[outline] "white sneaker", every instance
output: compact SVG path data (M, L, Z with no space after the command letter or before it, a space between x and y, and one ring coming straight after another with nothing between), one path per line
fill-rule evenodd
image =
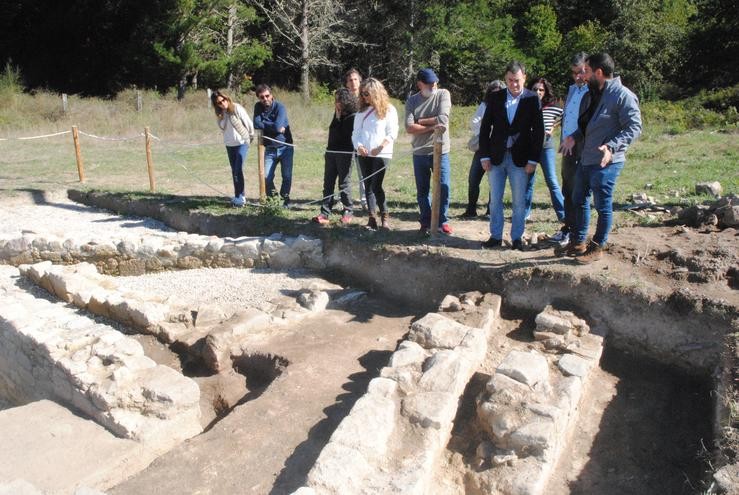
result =
M234 207L243 207L245 204L245 197L242 195L233 198L231 202Z
M549 242L558 244L562 246L567 244L569 241L569 233L564 231L560 230L549 238Z

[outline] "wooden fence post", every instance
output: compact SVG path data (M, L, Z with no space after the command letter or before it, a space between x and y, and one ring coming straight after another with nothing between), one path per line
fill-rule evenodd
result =
M84 166L81 152L79 139L78 130L77 126L72 126L72 131L73 139L75 150L76 160L79 178L79 182L85 182Z
M430 232L431 236L436 236L438 232L440 211L440 175L442 148L442 139L443 129L439 128L434 130L433 139L433 159L432 190L431 219Z
M259 188L260 202L266 202L265 163L265 148L263 138L263 131L260 129L256 129L258 148L258 164Z
M209 109L212 109L212 99L211 101L212 94L212 90L209 88L207 88L207 92L208 106Z
M145 127L145 135L146 153L148 176L149 176L150 192L155 192L155 182L153 162L151 152L151 142L150 131L149 127Z
M137 112L141 112L143 108L143 99L142 94L140 90L136 90L136 106Z
M68 110L68 96L66 93L62 93L62 105L63 113L65 113L66 114Z

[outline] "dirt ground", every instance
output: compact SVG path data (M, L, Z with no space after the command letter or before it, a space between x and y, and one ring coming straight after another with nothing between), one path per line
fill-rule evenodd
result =
M142 493L289 493L298 487L331 433L387 359L418 310L382 300L382 295L375 292L366 306L351 313L328 313L329 326L322 320L302 325L289 335L276 336L264 352L285 356L292 364L255 400L244 402L209 430L158 460L146 470L109 492L113 494ZM547 493L555 495L570 493L697 493L704 470L702 446L711 435L711 399L706 395L710 386L624 354L605 352L594 388L586 395L576 431ZM603 260L581 267L569 259L554 257L548 244L519 252L508 249L480 250L480 242L488 237L487 220L451 220L455 235L426 238L417 233L417 222L408 215L393 219L393 233L371 233L360 227L365 219L359 212L356 224L344 229L348 236L382 245L390 254L410 249L427 249L474 262L492 270L511 266L546 267L553 270L599 277L661 296L682 290L738 308L739 235L735 230L699 229L676 226L625 227L612 232L610 249ZM491 339L488 358L468 388L439 481L439 493L464 494L464 472L474 468L475 432L464 427L471 424L473 397L502 358L511 348L525 346L533 327L533 315L504 312L501 326ZM320 226L306 225L306 235L320 234Z

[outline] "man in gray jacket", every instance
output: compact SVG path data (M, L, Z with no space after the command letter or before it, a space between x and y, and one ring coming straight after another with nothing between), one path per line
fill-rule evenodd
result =
M631 91L622 85L619 77L614 77L614 62L608 54L598 53L586 58L585 73L589 86L590 104L578 121L578 130L564 140L562 147L565 152L572 150L576 142L583 141L582 153L576 172L573 200L576 210L575 238L569 253L581 264L593 263L601 258L612 226L612 202L616 181L625 163L625 154L630 144L634 142L641 133L642 125L638 99ZM598 216L596 230L590 243L586 243L589 225L588 194L592 191Z

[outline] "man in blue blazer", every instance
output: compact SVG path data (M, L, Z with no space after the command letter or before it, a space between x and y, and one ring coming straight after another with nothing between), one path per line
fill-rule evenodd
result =
M489 172L490 194L490 238L482 243L482 248L493 248L501 246L504 222L503 196L507 177L511 186L513 209L511 231L512 249L524 250L522 239L525 225L525 193L528 176L533 173L541 156L544 133L542 114L538 97L535 93L525 88L526 75L524 65L514 60L506 66L505 81L507 90L493 93L489 100L481 124L479 141L480 145L479 150L483 169Z

